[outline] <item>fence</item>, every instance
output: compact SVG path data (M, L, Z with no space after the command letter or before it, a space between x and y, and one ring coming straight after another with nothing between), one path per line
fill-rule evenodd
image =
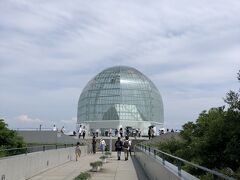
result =
M180 178L182 176L183 168L182 170L183 165L186 165L193 169L199 170L204 172L204 174L208 174L212 175L213 179L220 179L231 180L235 180L234 178L227 176L214 170L211 170L207 168L190 162L180 158L164 152L148 145L142 144L137 144L135 147L135 148L144 152L155 159L159 159L160 160L162 165L164 166L167 162L169 165L169 162L177 167L177 173ZM137 151L136 149L135 151Z
M75 145L73 144L57 144L53 145L48 145L34 146L18 148L1 149L0 150L0 158L3 157L11 156L15 155L31 153L36 152L50 150L54 149L58 149L72 147Z

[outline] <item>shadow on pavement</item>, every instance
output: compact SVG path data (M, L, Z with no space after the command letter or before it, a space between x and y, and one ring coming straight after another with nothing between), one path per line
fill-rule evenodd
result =
M132 156L131 156L134 167L137 173L138 180L149 180L149 179L146 174L144 170L141 166L138 161L133 154Z

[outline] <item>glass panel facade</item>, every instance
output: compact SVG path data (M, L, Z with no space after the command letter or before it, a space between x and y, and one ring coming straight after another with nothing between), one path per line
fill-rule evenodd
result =
M102 71L91 80L89 82L83 90L80 96L78 104L78 124L91 121L105 121L112 120L118 121L122 120L131 121L148 121L163 124L164 119L163 112L163 105L161 96L158 90L151 80L137 70L133 68L124 66L115 66Z

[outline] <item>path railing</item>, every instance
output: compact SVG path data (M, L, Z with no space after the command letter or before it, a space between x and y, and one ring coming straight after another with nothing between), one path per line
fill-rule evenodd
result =
M188 166L205 172L205 174L209 173L210 174L213 176L213 179L220 179L231 180L235 180L234 178L227 176L214 170L209 169L205 167L195 164L183 159L172 155L164 152L148 145L143 144L139 143L141 144L138 144L134 147L142 151L156 159L156 158L160 159L163 165L165 165L166 162L172 163L176 165L178 170L178 175L181 176L182 170L183 165L188 165Z
M23 154L31 153L35 152L44 151L55 149L58 149L72 147L75 145L73 144L56 144L52 145L48 145L34 146L18 148L1 149L0 150L0 158L5 157L16 155Z

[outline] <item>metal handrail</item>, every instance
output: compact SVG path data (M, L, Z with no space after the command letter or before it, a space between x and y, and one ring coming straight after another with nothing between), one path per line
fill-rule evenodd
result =
M209 169L205 167L198 165L183 159L172 155L155 148L152 147L148 145L140 144L138 144L135 146L140 148L146 152L147 152L147 148L150 156L150 152L154 151L154 158L157 154L155 153L158 152L162 154L177 160L189 165L193 166L194 167L210 173L216 176L223 178L227 180L236 180L236 179L225 175L214 170ZM181 166L178 165L178 170L181 171Z
M42 128L37 127L35 128L12 128L12 130L19 131L30 131L34 130L39 131L53 131L52 128L48 128L40 127Z
M4 149L0 149L0 152L8 152L16 150L26 150L23 152L21 152L17 155L22 154L26 154L34 152L47 151L47 150L60 149L65 148L72 147L75 145L73 144L62 144L64 145L57 144L53 144L55 145L50 145L34 146L27 147L17 148L12 148ZM10 155L4 156L2 157L7 157L16 155L17 154L14 154ZM31 149L35 149L35 150L31 152ZM47 148L50 147L52 148Z

